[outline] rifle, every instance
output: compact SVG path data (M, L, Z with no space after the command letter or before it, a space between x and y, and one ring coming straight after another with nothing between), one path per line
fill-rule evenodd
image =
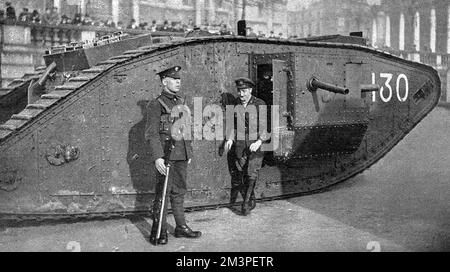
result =
M170 167L170 161L165 168L167 169L165 178L164 183L162 197L162 202L161 207L159 212L159 216L157 232L156 239L160 239L161 231L162 227L162 223L165 205L167 190L169 177Z

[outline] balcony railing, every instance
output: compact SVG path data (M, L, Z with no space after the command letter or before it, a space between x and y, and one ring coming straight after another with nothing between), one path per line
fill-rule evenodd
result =
M79 25L74 25L64 24L56 25L38 24L19 22L5 21L0 23L0 25L11 26L21 26L30 29L31 44L38 46L53 46L69 44L75 42L79 42L87 39L88 38L92 39L94 38L112 34L121 31L126 34L133 35L149 34L150 33L154 36L176 36L183 37L185 32L163 32L159 31L153 32L149 30L133 29L122 29L107 27L103 27Z

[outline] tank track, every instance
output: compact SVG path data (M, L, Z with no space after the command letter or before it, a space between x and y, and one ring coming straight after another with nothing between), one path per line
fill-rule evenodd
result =
M374 54L380 57L392 59L393 57L397 61L417 67L432 70L429 66L419 63L402 59L390 53L360 45L340 43L308 42L302 41L282 40L238 37L236 36L221 36L217 37L209 37L186 39L175 39L168 43L160 43L142 47L135 50L126 51L121 55L113 57L79 73L77 77L72 78L63 85L55 87L53 92L43 95L40 101L46 103L28 105L24 112L28 110L33 113L25 115L21 113L14 116L4 124L0 125L0 144L3 144L14 135L31 123L39 114L56 105L66 97L75 92L80 88L113 68L125 63L155 52L172 49L182 45L192 45L213 42L240 42L308 46L349 49L357 50ZM107 212L97 213L63 214L41 214L37 213L29 214L0 214L0 222L5 221L17 224L32 222L44 223L69 220L73 221L92 220L102 220L118 218L125 218L138 215L149 216L150 211L143 211L135 210L133 211ZM414 125L398 139L385 146L379 154L357 168L340 176L334 177L337 181L332 184L314 191L263 198L258 199L257 202L262 202L289 198L312 194L328 190L339 183L363 172L383 157L411 130L416 126ZM216 209L230 206L226 204L207 205L186 208L186 211L199 211ZM436 103L423 110L428 114L438 102L436 99ZM425 118L426 114L424 114L421 119Z
M102 220L119 219L130 218L138 216L151 218L152 214L150 210L135 210L133 211L107 212L93 213L65 214L41 214L37 213L27 214L0 214L0 225L6 224L10 227L16 227L33 225L38 224L48 224L73 222ZM324 188L304 193L297 193L271 197L259 198L256 201L260 203L286 199L318 193L330 190L335 184ZM216 210L220 208L224 208L231 207L229 204L216 204L212 205L208 205L189 207L185 208L185 212L192 212L212 210ZM234 207L241 207L242 202L237 201L233 206ZM169 209L168 213L171 214L173 210Z

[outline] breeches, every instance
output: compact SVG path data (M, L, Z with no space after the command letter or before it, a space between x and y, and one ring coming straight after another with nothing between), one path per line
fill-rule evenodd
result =
M243 177L245 182L250 179L257 180L259 170L261 169L263 158L263 154L257 153L250 153L246 159L241 158L237 158L234 152L229 152L228 159L229 172L232 178L232 186L237 186L242 185L242 181ZM240 170L238 165L240 165Z
M171 161L170 164L169 176L167 188L166 199L164 208L163 221L165 225L168 208L169 199L171 204L172 209L177 225L185 225L184 210L184 196L187 191L186 178L188 161ZM155 189L156 195L153 209L155 214L159 214L160 208L161 208L163 191L164 186L165 176L158 174L158 181Z
M170 161L170 165L169 176L167 191L170 195L185 194L187 191L186 179L187 171L187 161ZM163 191L163 185L166 177L158 173L158 181L156 185L156 192L157 194Z

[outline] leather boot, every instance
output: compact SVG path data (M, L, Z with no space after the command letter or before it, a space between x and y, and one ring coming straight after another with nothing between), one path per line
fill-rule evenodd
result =
M161 228L160 238L158 240L157 237L158 223L160 219L160 214L162 206L162 201L160 198L156 198L153 203L152 212L152 216L153 222L150 236L149 241L152 244L156 246L159 245L164 245L168 243L167 225L166 220L166 214L163 215L162 223Z
M160 237L161 238L157 239L157 225L158 225L157 221L153 221L155 222L153 223L150 237L149 242L153 245L155 246L160 245L164 245L168 243L168 237L167 230L163 229L161 231Z
M160 245L164 245L168 243L168 233L169 232L165 231L161 233L158 242Z
M181 226L177 226L175 229L175 231L174 236L177 238L183 238L181 237L188 238L197 238L201 237L202 233L199 231L194 231L187 226L188 225L185 225Z
M250 214L251 209L250 200L252 192L253 192L256 181L253 179L249 179L247 189L245 194L244 199L242 206L242 215L246 216Z
M168 236L167 231L160 233L160 238L158 239L156 238L156 234L152 235L151 235L149 240L151 244L155 246L160 245L164 245L168 243Z

